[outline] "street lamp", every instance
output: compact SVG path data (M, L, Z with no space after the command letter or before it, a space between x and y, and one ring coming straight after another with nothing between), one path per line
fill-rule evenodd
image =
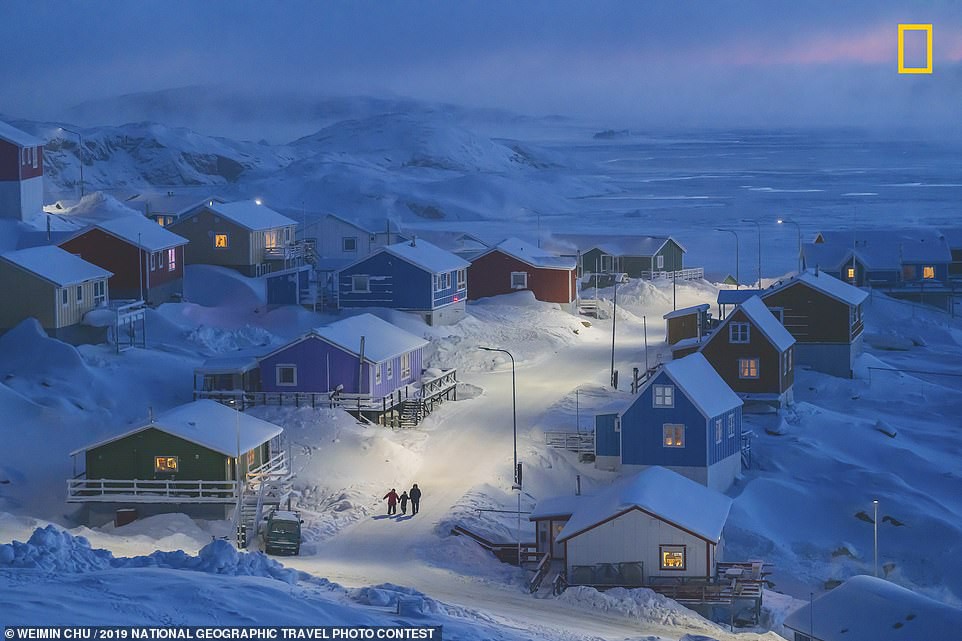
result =
M777 222L779 224L783 224L787 223L795 226L797 231L798 272L801 273L802 269L801 260L802 256L801 243L801 233L800 226L797 222L787 219L778 219Z
M736 271L735 269L736 290L740 288L739 267L739 241L737 233L734 230L717 228L713 231L732 233L735 239L736 259Z
M758 276L757 289L762 290L761 271L761 226L759 221L751 219L741 219L741 222L747 222L755 224L757 228L758 238L758 271L757 269Z
M83 171L84 166L83 151L84 148L83 143L82 135L80 132L61 126L58 128L63 131L77 135L79 143L78 152L78 156L80 163L80 182L81 198L83 198L85 194L84 178Z
M235 427L236 445L235 474L237 501L235 510L236 518L236 529L238 536L238 542L240 542L241 515L242 501L240 463L240 411L238 407L237 399L229 399L228 403L232 406L235 411Z
M878 506L879 502L876 498L873 502L874 514L873 520L874 530L874 576L878 578Z
M515 360L512 354L506 349L479 346L480 350L492 352L500 352L508 355L511 360L512 370L512 418L513 440L513 456L514 482L512 488L518 491L517 526L518 538L518 564L521 568L521 490L522 488L517 453L517 431L516 408L516 391Z

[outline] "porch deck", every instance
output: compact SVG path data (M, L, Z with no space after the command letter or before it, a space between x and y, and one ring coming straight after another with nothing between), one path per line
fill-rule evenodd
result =
M90 502L159 503L210 503L231 504L236 503L238 495L236 481L170 480L107 479L90 479L79 477L67 480L67 502L75 503Z

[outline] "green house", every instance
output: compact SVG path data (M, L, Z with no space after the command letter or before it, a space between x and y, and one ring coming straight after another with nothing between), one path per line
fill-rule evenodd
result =
M183 512L197 517L223 518L237 502L249 476L268 466L286 465L279 439L281 427L210 400L198 400L172 409L132 429L76 450L70 454L83 462L84 471L68 481L67 502L85 504L88 522L108 520L119 509L135 508L141 516L165 512Z
M672 237L666 236L583 234L554 234L545 246L561 254L578 256L579 275L624 273L633 278L651 279L684 270L684 256L686 249Z

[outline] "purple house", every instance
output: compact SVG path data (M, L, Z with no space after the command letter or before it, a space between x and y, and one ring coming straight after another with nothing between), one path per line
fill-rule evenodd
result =
M313 329L302 336L259 359L261 387L264 392L339 392L346 395L357 395L374 400L389 396L420 379L422 371L422 349L428 342L373 315L365 313Z

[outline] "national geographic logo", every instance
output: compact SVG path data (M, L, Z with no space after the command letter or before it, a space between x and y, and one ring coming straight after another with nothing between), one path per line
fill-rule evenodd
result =
M933 45L932 24L898 24L898 74L933 74ZM905 33L914 31L920 31L925 33L926 43L926 63L924 67L907 67L905 64Z

